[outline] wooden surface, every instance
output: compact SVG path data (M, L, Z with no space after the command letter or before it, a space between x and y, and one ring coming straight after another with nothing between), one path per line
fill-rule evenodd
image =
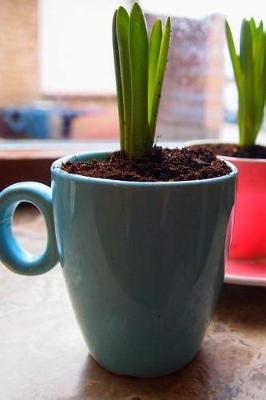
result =
M45 275L37 277L24 277L13 274L0 265L0 400L148 400L266 400L266 289L253 287L224 286L213 322L209 328L199 353L194 361L181 372L159 379L134 379L115 376L102 369L89 355L71 309L61 271L59 266ZM15 230L21 243L36 253L44 248L45 232L43 222L34 209L24 207L15 216Z

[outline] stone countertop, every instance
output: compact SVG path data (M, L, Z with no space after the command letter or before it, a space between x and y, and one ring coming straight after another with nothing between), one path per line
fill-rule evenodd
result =
M200 351L192 363L180 372L158 379L135 379L116 376L102 369L89 355L72 312L59 265L47 274L36 277L25 277L12 274L0 264L0 400L11 400L158 400L266 400L266 288L224 285L214 319L208 330ZM22 207L15 215L15 231L18 238L27 249L37 252L43 249L45 242L45 227L42 219L34 208Z

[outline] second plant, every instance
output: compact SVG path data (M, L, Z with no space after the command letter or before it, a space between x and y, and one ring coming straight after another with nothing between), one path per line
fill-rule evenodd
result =
M240 140L240 146L250 146L254 145L263 121L266 92L266 36L262 21L257 25L254 19L252 18L249 20L244 19L242 23L240 37L240 52L237 54L231 30L229 25L226 21L226 29L227 41L234 72L235 79L238 91L238 97L239 101L238 108L238 121Z

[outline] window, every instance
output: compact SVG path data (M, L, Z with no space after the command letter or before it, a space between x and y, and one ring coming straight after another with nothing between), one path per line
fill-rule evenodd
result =
M0 43L0 51L5 61L0 67L0 81L2 93L0 105L4 111L0 116L1 136L9 138L64 138L68 137L80 139L118 138L118 126L116 105L114 100L115 88L112 47L111 28L114 9L121 3L129 8L134 0L40 0L30 2L26 0L6 1L0 16L0 30L5 40ZM266 17L266 10L261 0L241 3L241 7L231 0L220 2L209 0L180 2L173 0L142 0L140 2L146 11L159 14L168 14L179 17L184 16L199 18L215 13L227 15L235 34L238 38L241 19L252 15L257 19ZM237 98L229 56L226 51L226 64L225 108L232 111L234 119L237 106ZM177 110L187 119L183 137L181 132L182 126L171 120L171 135L167 136L165 126L157 131L160 137L171 139L181 138L188 139L187 132L196 136L188 123L191 119L191 114L183 111L183 105L173 107L173 113ZM218 135L223 119L222 89L219 89L219 127L210 131L209 136ZM207 106L196 110L187 100L189 111L193 110L195 119L194 127L198 129L197 115L203 120ZM221 67L219 86L223 89L223 71ZM183 92L176 90L177 94L184 104ZM26 105L26 109L19 109L19 115L15 110L22 105ZM212 78L211 72L205 68L204 73ZM201 124L202 132L206 134L206 125ZM213 117L216 113L208 109L209 116ZM37 110L32 113L32 102ZM165 115L165 120L170 119L169 115ZM36 114L41 121L37 123Z
M111 30L111 23L113 11L122 2L117 0L99 0L95 1L83 0L39 0L40 80L42 92L51 94L57 93L79 94L83 95L114 94L115 86L112 55ZM249 17L253 16L258 19L266 19L266 9L262 0L255 0L251 2L241 2L241 9L236 1L226 0L222 2L215 2L211 0L203 0L199 2L188 0L184 2L169 0L142 0L141 4L149 11L177 16L187 16L195 18L200 18L213 13L220 13L226 16L233 28L234 36L238 37L240 23L243 17ZM227 55L226 60L226 73L228 77L232 77L232 71L230 61ZM128 5L133 2L129 1L123 4Z
M42 93L54 94L95 95L106 95L115 93L115 82L113 64L111 28L112 30L112 17L114 10L122 1L112 0L99 0L95 1L87 0L39 0L40 73L40 81Z

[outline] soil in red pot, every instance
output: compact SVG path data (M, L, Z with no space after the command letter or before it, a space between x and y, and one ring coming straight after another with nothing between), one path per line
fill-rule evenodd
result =
M111 154L104 160L94 160L78 162L68 162L62 165L62 169L69 173L81 175L89 177L109 179L125 181L150 182L169 182L208 179L225 175L231 173L230 169L224 161L218 159L212 151L206 148L190 149L185 148L181 149L171 149L159 147L154 147L151 154L141 160L130 160L123 151L118 151Z
M245 147L234 144L224 143L220 143L216 144L204 144L204 147L209 149L218 155L222 155L232 157L244 158L261 159L266 159L266 147L259 145L247 146ZM194 145L190 148L197 149L202 148L202 145Z

